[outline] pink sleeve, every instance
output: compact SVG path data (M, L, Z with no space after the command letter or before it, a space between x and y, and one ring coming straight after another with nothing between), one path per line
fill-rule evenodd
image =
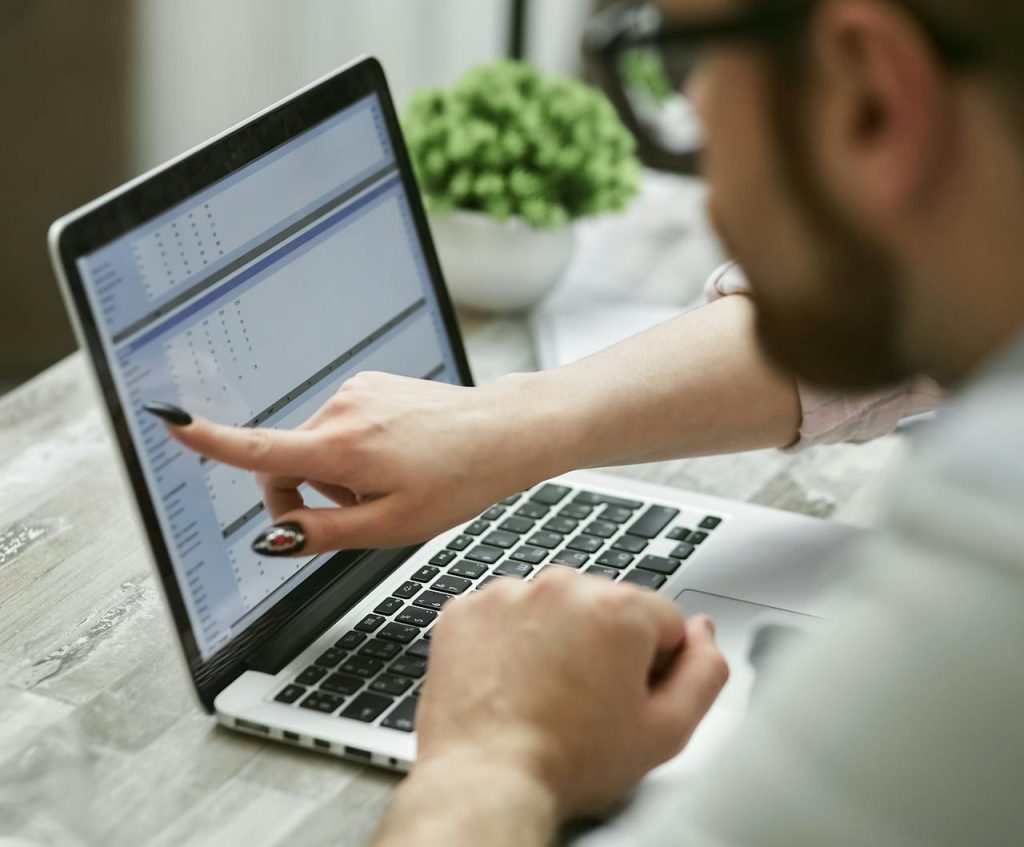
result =
M863 442L891 432L903 418L935 408L943 398L942 390L931 379L921 378L889 389L867 393L846 393L825 391L798 384L802 415L799 437L789 449L801 449L819 444L842 442ZM750 287L740 267L730 262L714 272L705 285L705 295L708 302L730 295L750 293Z

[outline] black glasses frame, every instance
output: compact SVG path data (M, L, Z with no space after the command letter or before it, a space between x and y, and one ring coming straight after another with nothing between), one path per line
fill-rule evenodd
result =
M699 19L685 23L664 18L651 4L627 0L611 6L590 20L584 34L584 51L595 67L601 82L624 122L636 137L640 155L646 164L657 168L683 173L696 173L697 153L680 154L668 150L653 138L637 117L627 95L618 67L622 55L632 49L674 46L696 50L716 42L743 41L765 44L794 35L807 23L820 0L797 0L785 6L771 8L755 7L737 14ZM984 60L983 52L968 39L928 21L917 19L939 57L949 67L973 66Z

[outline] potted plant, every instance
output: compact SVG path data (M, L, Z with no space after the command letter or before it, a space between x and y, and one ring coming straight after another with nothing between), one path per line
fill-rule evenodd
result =
M431 220L431 226L453 298L462 305L493 311L514 311L529 307L551 288L568 265L573 251L573 220L623 209L637 189L639 170L633 137L620 122L613 107L600 91L572 79L544 75L527 62L502 61L469 70L448 90L429 88L411 96L402 126Z

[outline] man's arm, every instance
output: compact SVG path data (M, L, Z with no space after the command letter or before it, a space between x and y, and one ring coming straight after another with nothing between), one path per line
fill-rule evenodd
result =
M702 616L686 621L668 598L631 586L615 584L556 566L531 583L502 579L478 593L449 602L432 639L430 670L417 715L418 751L416 761L378 835L376 846L541 845L549 843L561 820L602 812L653 767L672 757L682 748L724 684L728 671L714 644L711 622Z
M464 755L458 752L417 764L396 792L394 801L376 836L375 847L408 847L411 843L419 847L477 845L492 847L524 847L549 844L560 822L556 800L546 786L523 769L483 760L479 755Z
M501 497L572 469L785 445L797 438L801 415L796 385L767 364L754 341L753 306L744 296L729 297L686 314L577 363L546 372L512 375L474 389L383 374L363 373L349 380L312 418L293 431L225 427L198 418L183 426L179 414L170 430L181 442L211 459L258 472L268 507L276 523L293 522L302 527L305 553L356 547L396 546L421 541L475 515ZM298 487L308 482L344 509L305 509Z

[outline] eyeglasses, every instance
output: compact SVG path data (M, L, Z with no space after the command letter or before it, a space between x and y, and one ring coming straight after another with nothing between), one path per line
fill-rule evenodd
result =
M627 126L637 138L641 155L650 165L676 171L693 172L701 142L699 123L693 108L683 94L685 83L709 46L727 41L769 44L797 33L809 19L818 0L797 0L782 7L755 7L743 12L684 23L666 18L655 2L632 2L617 3L592 18L584 33L584 50L595 63L605 88ZM941 58L951 66L975 63L981 58L976 47L964 39L923 20L919 22Z

